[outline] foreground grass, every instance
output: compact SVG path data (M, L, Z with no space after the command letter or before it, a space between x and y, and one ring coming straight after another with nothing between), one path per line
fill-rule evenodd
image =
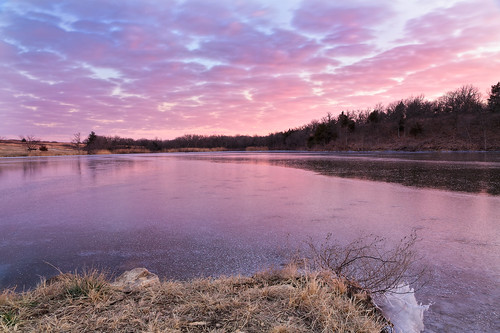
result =
M11 332L233 332L379 332L387 323L371 303L369 295L358 288L324 273L299 274L296 269L288 268L280 271L263 272L250 277L223 277L215 279L199 279L187 282L168 281L127 292L111 286L104 275L94 272L81 275L63 274L42 283L34 290L19 294L9 291L0 294L0 331Z

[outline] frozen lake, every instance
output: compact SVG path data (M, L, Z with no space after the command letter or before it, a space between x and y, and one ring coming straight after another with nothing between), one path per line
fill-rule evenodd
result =
M33 158L1 158L0 164L0 288L17 285L18 290L33 287L41 277L57 275L56 267L63 271L94 267L117 273L136 267L145 267L163 277L179 279L235 273L250 274L257 270L283 264L287 253L309 237L320 240L330 231L341 241L349 241L360 235L376 234L398 240L416 228L421 239L417 246L432 274L431 282L416 293L418 301L433 304L425 317L426 332L444 332L499 331L500 277L500 153L243 153L222 153L84 156Z

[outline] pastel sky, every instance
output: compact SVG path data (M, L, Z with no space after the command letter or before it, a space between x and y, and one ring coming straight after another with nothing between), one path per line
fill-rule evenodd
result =
M398 99L424 94L426 98L433 99L464 84L473 84L486 96L490 86L500 81L500 0L345 0L210 0L84 0L0 0L0 137L17 138L21 135L34 135L42 139L68 141L76 131L85 136L93 129L97 134L137 138L156 138L169 139L186 134L233 134L263 135L300 126L331 113L336 115L342 110L366 109L380 102L386 104Z

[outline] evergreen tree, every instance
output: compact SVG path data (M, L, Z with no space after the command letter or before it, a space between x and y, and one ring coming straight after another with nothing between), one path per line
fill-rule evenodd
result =
M97 137L97 136L94 131L91 131L91 132L88 137L86 141L87 146L90 146L96 141Z
M496 83L498 84L492 86L491 89L490 96L488 99L488 109L492 112L500 112L500 82Z
M88 137L84 142L86 146L85 147L89 154L93 154L97 147L97 136L94 131L91 131L91 132Z

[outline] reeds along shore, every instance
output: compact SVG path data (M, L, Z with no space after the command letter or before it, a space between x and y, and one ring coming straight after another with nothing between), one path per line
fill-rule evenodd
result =
M261 272L251 277L240 276L198 279L186 282L176 281L166 281L131 289L118 288L106 278L104 274L95 271L81 274L63 274L42 282L33 290L22 293L5 290L0 295L0 331L10 332L235 332L380 332L389 325L372 303L369 294L360 288L326 273L317 272L304 274L292 266L281 270Z

